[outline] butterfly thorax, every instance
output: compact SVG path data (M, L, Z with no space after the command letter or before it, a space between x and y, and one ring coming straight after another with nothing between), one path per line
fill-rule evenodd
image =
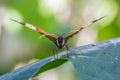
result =
M60 50L65 44L65 42L64 37L60 36L57 38L57 45Z

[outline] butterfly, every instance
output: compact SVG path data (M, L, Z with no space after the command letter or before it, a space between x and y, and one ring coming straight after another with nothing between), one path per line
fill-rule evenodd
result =
M53 42L56 46L53 50L53 54L55 59L55 53L57 50L58 49L63 49L61 48L66 47L67 51L67 57L68 55L68 48L67 41L72 37L77 34L82 30L89 26L90 26L96 22L104 18L106 16L102 16L104 17L101 17L92 21L92 22L86 25L82 26L74 31L75 32L72 32L65 37L61 36L56 37L51 34L48 33L40 28L37 27L31 24L23 22L20 22L14 19L11 19L11 20L20 24L35 31L36 31L42 35L43 35Z

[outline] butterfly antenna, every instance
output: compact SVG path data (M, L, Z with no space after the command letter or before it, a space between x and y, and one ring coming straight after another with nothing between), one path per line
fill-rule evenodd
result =
M60 36L60 34L55 34L58 36Z
M62 33L61 36L64 36L65 34L66 33Z

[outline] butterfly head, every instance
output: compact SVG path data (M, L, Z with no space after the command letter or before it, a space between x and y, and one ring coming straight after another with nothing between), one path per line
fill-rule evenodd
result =
M58 36L57 41L57 46L61 49L65 44L65 42L64 37L60 36Z

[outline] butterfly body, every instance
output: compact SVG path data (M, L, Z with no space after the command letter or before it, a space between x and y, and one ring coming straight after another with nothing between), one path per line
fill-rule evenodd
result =
M57 39L57 46L59 49L63 48L65 44L65 41L64 37L60 36L58 36Z
M78 29L71 33L67 36L66 37L60 36L57 37L57 38L51 34L48 33L43 30L42 29L30 24L22 22L16 21L18 20L11 19L11 20L20 24L26 27L38 32L43 35L44 35L54 43L57 47L59 49L63 48L65 46L67 49L67 57L68 55L68 48L67 44L66 44L69 39L70 38L79 33L80 31L89 26L96 22L105 17L106 16L99 18L95 20L94 20L89 24L82 26ZM54 58L55 57L55 53L54 52L57 51L56 46L53 51L54 54Z

